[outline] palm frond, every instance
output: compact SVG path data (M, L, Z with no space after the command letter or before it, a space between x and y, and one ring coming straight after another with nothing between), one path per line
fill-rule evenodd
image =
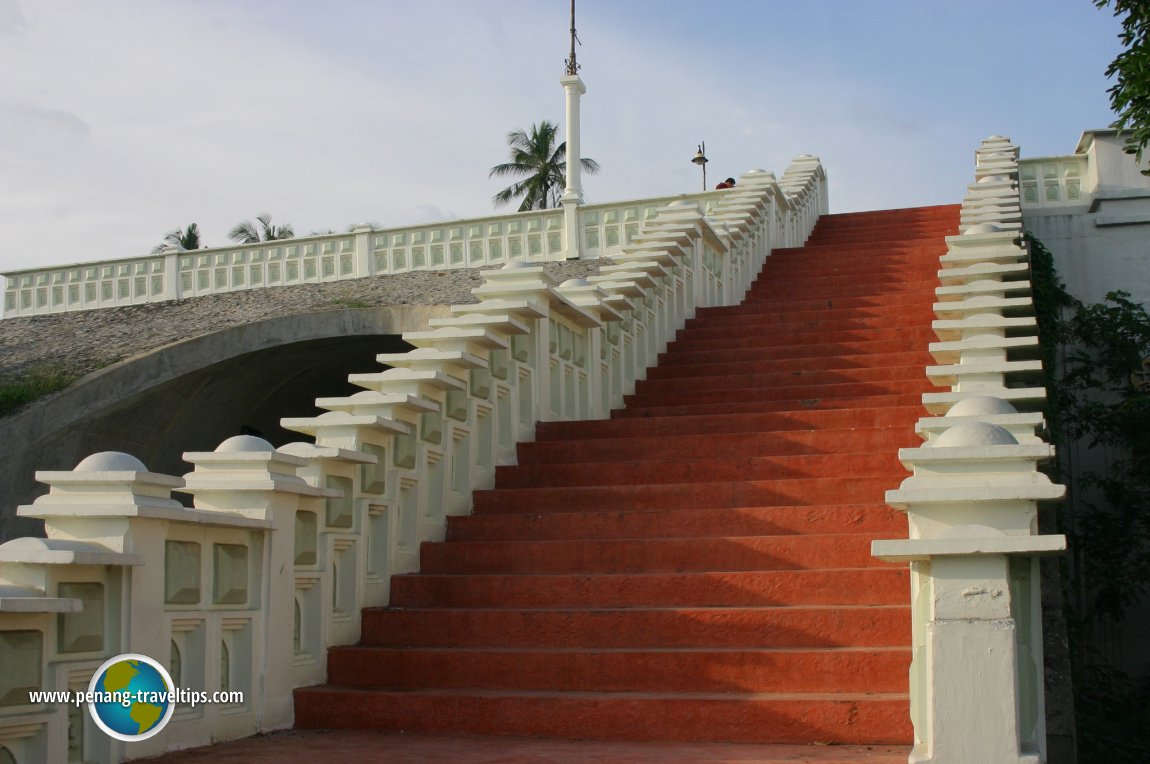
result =
M275 229L271 226L271 215L268 213L263 213L256 218L260 225L260 229L262 233L262 240L266 241L272 238L270 235Z
M181 251L198 249L203 246L200 236L197 223L192 223L182 230L178 228L165 233L163 241L152 249L152 254L156 254L170 248Z
M258 243L261 241L259 233L254 224L249 220L245 220L240 222L229 231L228 237L238 243L245 244Z
M175 231L180 247L185 250L192 250L201 248L203 245L197 223L190 223L181 233L179 230Z
M531 126L530 130L516 129L507 134L510 161L490 168L489 177L526 176L521 180L502 190L493 197L493 205L500 206L522 196L520 211L558 206L563 189L566 185L565 165L566 149L565 142L556 146L559 128L557 124L545 120ZM599 166L594 160L582 159L581 166L592 174L599 170Z
M282 240L294 238L294 232L293 227L289 224L285 224L280 226L270 226L265 233L265 241Z

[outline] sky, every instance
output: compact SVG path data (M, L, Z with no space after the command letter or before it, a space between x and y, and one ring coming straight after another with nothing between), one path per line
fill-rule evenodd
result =
M148 254L167 232L196 221L208 245L225 245L232 225L266 212L301 235L367 221L393 226L496 214L490 198L509 181L487 177L491 166L507 160L506 134L545 119L563 125L564 96L560 81L569 44L566 0L0 0L0 271ZM691 192L701 188L700 170L690 162L700 141L706 141L709 183L758 167L781 174L796 155L819 155L829 176L831 212L959 202L973 175L973 153L982 137L1008 135L1027 157L1070 154L1083 130L1112 123L1104 71L1119 50L1117 19L1088 0L789 0L578 0L579 61L587 92L582 101L582 154L598 160L603 172L583 179L587 203Z

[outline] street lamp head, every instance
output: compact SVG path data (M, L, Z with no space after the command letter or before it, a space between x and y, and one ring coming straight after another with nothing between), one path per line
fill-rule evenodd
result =
M705 155L703 148L703 144L699 144L697 152L691 162L701 166L706 164L709 161Z

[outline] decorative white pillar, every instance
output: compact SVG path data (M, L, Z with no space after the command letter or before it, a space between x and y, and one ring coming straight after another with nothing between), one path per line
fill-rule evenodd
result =
M583 201L581 183L580 126L580 114L579 110L580 96L586 92L585 84L577 74L563 76L560 81L565 91L566 97L566 185L562 200L564 211L565 235L565 259L579 259L582 251L580 244L580 230L578 216L578 207Z

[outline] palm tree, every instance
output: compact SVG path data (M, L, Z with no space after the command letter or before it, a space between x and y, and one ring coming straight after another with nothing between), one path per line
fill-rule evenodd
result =
M163 242L152 249L152 254L158 253L165 249L174 248L181 251L198 249L205 246L202 240L196 223L191 223L184 230L176 229L165 234Z
M256 218L260 225L259 231L250 220L243 221L231 229L228 234L229 238L238 243L245 244L259 243L265 241L289 239L294 237L294 230L290 224L275 226L271 225L271 214L264 213Z
M565 163L566 155L566 143L561 143L556 147L558 126L547 121L531 126L530 134L519 128L508 134L507 139L510 150L510 162L497 165L490 170L489 177L526 176L492 197L494 206L505 205L517 197L524 196L519 210L524 211L558 206L561 193L566 185ZM584 157L581 161L581 168L590 175L598 172L600 168L596 161Z

